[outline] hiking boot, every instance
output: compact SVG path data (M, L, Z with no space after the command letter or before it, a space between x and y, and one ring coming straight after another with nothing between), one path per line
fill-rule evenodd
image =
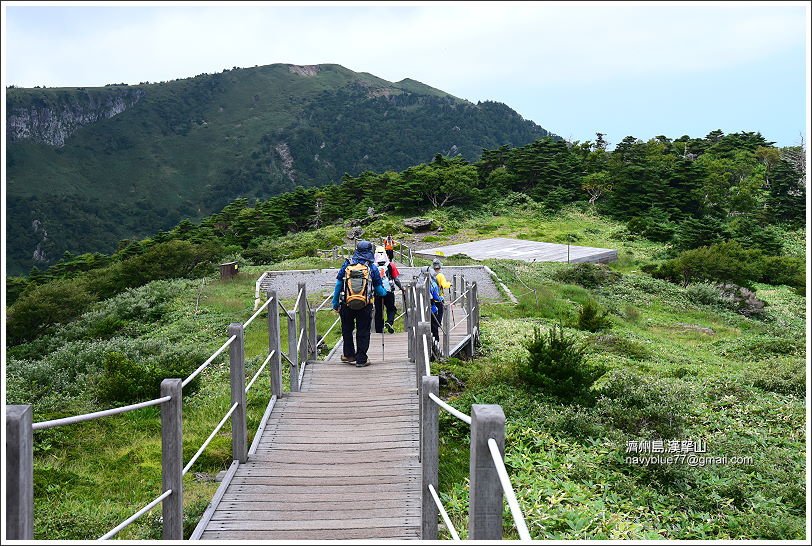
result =
M365 367L369 365L370 363L369 361L361 362L357 362L356 360L355 366L360 368L361 367Z
M387 323L386 325L385 323L385 327L388 333L392 334L395 332L393 327L392 324Z
M340 359L341 359L342 362L349 363L355 362L356 358L355 356L349 356L342 355Z

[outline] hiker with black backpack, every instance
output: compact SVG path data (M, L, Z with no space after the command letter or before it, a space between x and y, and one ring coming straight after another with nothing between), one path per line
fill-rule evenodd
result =
M387 292L386 296L381 297L376 295L374 304L375 308L375 333L382 333L385 327L388 333L394 333L393 325L397 312L395 293L395 285L403 291L402 285L399 279L399 273L394 263L387 259L387 255L378 251L375 255L375 259L382 282ZM387 318L385 322L383 316L384 307L386 310Z
M343 264L337 275L332 304L332 308L339 313L341 319L343 346L342 362L355 362L356 367L363 367L369 365L367 353L370 341L373 308L372 304L374 295L383 296L387 294L375 263L374 248L371 242L362 240L358 242L353 256ZM355 344L353 340L353 330L355 330Z

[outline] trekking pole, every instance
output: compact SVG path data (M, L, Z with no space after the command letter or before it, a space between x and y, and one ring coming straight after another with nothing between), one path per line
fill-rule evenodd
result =
M385 360L385 345L384 338L385 338L383 330L381 332L382 353L382 362L386 361Z

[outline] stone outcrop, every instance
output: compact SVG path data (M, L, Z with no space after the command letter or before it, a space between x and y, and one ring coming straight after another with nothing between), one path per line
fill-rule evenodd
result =
M12 142L24 140L31 140L57 147L63 147L67 139L78 129L102 120L111 118L132 107L144 97L144 91L140 89L119 89L103 93L83 93L66 96L50 103L43 100L33 101L30 105L25 107L10 105L6 123L7 138Z
M434 225L433 220L428 218L414 217L403 220L404 226L416 232L428 231L432 229Z

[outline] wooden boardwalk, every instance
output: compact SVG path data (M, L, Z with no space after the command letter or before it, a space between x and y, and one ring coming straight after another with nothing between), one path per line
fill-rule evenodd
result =
M344 539L419 539L421 528L421 469L418 459L419 439L418 402L414 365L406 357L406 334L385 334L385 353L381 353L380 334L372 334L369 355L371 364L363 369L340 362L340 342L327 361L307 362L300 393L287 393L276 402L254 453L246 463L239 465L199 538L205 540L321 540Z

